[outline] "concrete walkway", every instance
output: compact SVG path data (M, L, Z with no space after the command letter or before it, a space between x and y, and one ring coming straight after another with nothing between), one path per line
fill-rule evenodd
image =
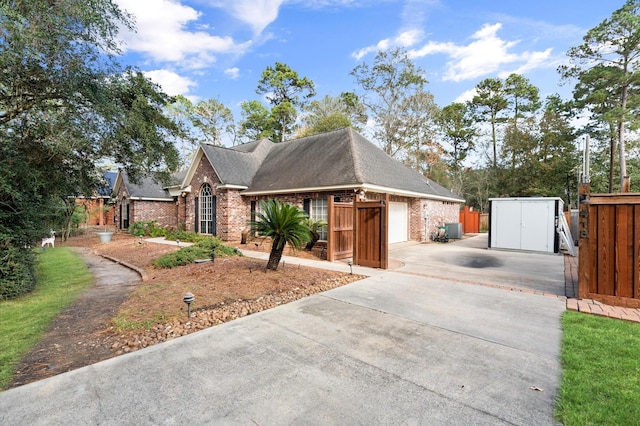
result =
M402 263L396 271L365 270L371 277L349 285L58 376L0 393L0 424L240 424L244 425L289 424L480 424L554 424L553 409L560 372L558 356L561 335L560 318L567 302L556 295L564 285L562 257L543 255L513 256L506 252L477 252L484 261L474 266L456 265L454 259L466 259L479 248L450 245L408 245L393 250L392 256ZM531 280L526 274L531 270L545 272ZM527 291L503 291L509 286ZM335 263L331 267L348 268L347 264ZM436 276L438 270L447 275Z

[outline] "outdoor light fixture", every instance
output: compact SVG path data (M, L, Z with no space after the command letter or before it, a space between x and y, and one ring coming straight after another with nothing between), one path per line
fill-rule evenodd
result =
M212 262L215 262L215 249L212 249L211 252L210 257Z
M353 274L352 267L353 264L351 260L350 260L347 262L350 268L350 275L352 275Z
M188 311L188 318L190 318L190 306L191 304L195 299L194 295L191 293L189 292L184 295L183 300L187 305Z

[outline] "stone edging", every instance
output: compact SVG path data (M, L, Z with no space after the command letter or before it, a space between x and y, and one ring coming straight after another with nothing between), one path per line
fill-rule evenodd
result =
M567 301L567 310L602 316L629 321L634 322L640 322L640 309L632 308L627 308L616 306L607 305L598 301L590 299L583 299L569 298Z
M134 265L108 255L100 254L98 255L102 257L115 263L120 264L134 271L140 275L142 281L145 282L149 280L147 273L142 269Z

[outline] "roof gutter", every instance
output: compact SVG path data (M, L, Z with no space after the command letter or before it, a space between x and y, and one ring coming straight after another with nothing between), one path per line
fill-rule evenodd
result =
M437 200L458 203L462 203L466 201L461 198L448 197L432 194L410 191L380 186L376 185L371 185L365 184L361 186L365 191L378 192L383 193L387 193L392 195L405 196L417 198L424 198Z
M289 189L281 189L257 191L242 191L241 195L246 196L269 195L310 192L324 192L328 191L361 189L372 192L381 193L387 193L392 195L405 196L416 198L424 198L457 203L462 203L466 200L449 197L445 197L437 195L417 192L403 190L374 185L364 184L352 184L350 185L345 185L318 187L297 188Z
M249 187L242 185L224 184L223 184L216 185L216 188L223 189L231 189L244 190L248 188Z
M145 197L131 196L129 197L125 197L129 200L138 201L154 201L167 202L171 202L176 201L172 198L157 198Z
M314 187L303 188L283 189L268 190L256 191L244 191L240 194L244 196L265 195L271 195L296 193L305 192L321 192L337 190L352 190L355 188L359 188L362 186L357 184L355 185L340 185L336 186Z

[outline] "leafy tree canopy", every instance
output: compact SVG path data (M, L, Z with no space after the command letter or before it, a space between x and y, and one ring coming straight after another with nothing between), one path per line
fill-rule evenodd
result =
M177 166L177 152L167 136L178 132L178 127L162 113L170 99L138 71L120 67L112 56L119 50L115 36L120 27L132 28L132 20L111 0L61 1L22 0L0 2L0 138L0 240L4 241L0 251L9 246L21 250L25 245L46 234L56 221L51 212L61 199L76 195L88 195L103 182L99 163L110 159L127 171L133 180L148 172L170 172Z
M638 115L634 112L640 105L640 73L638 69L640 57L640 0L627 0L621 8L613 12L612 16L588 31L581 45L573 47L567 53L572 63L558 68L563 78L578 80L574 93L579 106L590 109L596 119L614 124L617 132L617 146L621 191L628 191L627 153L625 136L629 127L634 128L639 127ZM601 108L606 102L610 107L605 111ZM613 172L615 166L612 159L609 166ZM612 144L610 148L612 154L617 148Z
M412 62L406 50L399 48L388 51L379 51L372 64L363 63L354 68L350 73L363 91L362 101L367 108L375 126L373 136L379 142L386 153L418 169L423 169L421 150L426 149L436 153L438 149L434 136L434 122L438 109L431 94L424 89L427 82L424 71Z
M339 97L334 97L327 95L319 100L313 101L305 108L306 114L304 118L304 129L301 133L301 136L307 136L326 132L346 127L352 127L357 130L360 131L367 120L366 110L356 94L351 92L342 92Z

